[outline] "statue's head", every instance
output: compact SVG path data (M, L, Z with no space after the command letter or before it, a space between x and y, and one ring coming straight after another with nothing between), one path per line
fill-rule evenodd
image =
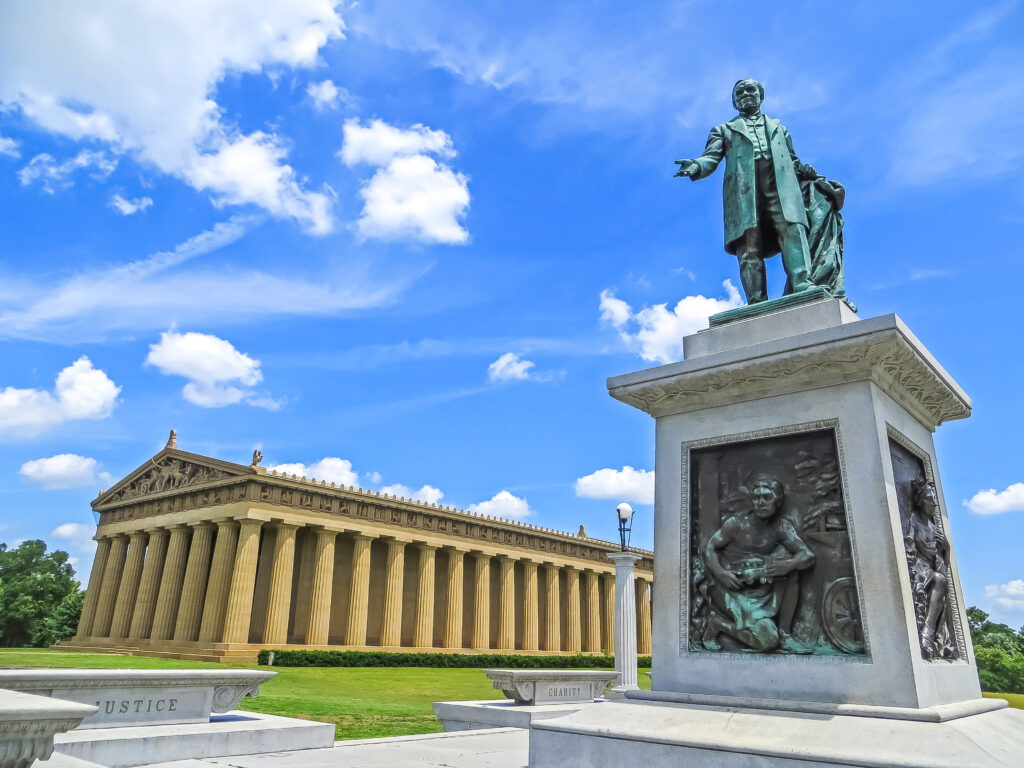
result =
M775 515L781 507L784 496L784 489L782 483L773 476L766 474L757 474L748 485L751 503L755 515L762 519L769 519Z
M914 509L920 512L927 517L933 517L937 507L937 493L934 484L926 480L913 480L911 483L911 502Z
M744 78L734 84L732 92L732 104L740 113L755 112L764 100L764 87L760 82L751 78Z

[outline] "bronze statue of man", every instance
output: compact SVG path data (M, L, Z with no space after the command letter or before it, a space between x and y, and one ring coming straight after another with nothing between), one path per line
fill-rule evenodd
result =
M712 128L702 157L677 161L679 169L676 175L696 180L711 175L724 157L726 164L724 187L725 251L738 256L741 282L749 305L767 300L765 260L781 252L787 278L786 294L812 288L807 232L808 220L797 176L803 167L794 151L790 134L778 120L762 115L760 108L765 94L762 84L750 78L738 81L733 88L732 101L739 113L738 117Z

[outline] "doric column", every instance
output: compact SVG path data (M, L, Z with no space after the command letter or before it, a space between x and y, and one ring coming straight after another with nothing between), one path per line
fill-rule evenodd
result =
M436 547L428 544L418 544L419 558L417 596L416 621L413 644L417 647L433 647L434 627L435 571L435 557Z
M223 632L228 595L230 590L232 574L237 548L239 524L234 519L217 520L216 540L208 585L205 597L198 640L202 642L220 642L223 636Z
M472 649L488 649L490 645L490 555L477 552L474 556L474 608L472 642Z
M449 548L448 553L446 620L444 644L444 648L463 648L463 590L464 568L464 552Z
M148 639L154 617L154 613L169 540L169 532L161 527L148 530L149 540L128 637L134 639Z
M539 650L539 601L538 578L538 563L528 560L523 560L524 576L524 594L523 617L522 650Z
M305 636L305 645L328 645L332 602L335 554L335 542L337 531L318 529L315 549L313 583L308 627Z
M401 645L402 608L404 580L404 568L405 562L404 553L406 542L389 539L386 566L385 600L381 634L381 645L387 647L396 647Z
M102 588L103 577L106 564L111 547L112 539L108 537L98 538L97 547L92 566L88 585L85 596L77 634L76 638L83 638L91 636L99 595Z
M226 613L223 640L227 643L248 643L260 539L261 520L246 518L239 521L240 526Z
M550 651L561 651L561 617L559 579L559 569L555 564L545 563L546 591L547 603L545 637L544 649Z
M506 555L500 555L499 559L500 573L499 596L500 604L499 611L497 649L502 650L514 650L515 644L515 600L514 561Z
M112 639L124 638L128 636L142 572L147 543L148 535L145 531L135 531L129 534L129 543L113 615L110 634Z
M614 655L615 649L615 580L613 575L609 574L604 574L604 618L606 650Z
M575 568L567 567L566 624L565 650L578 653L581 649L581 609L579 585L579 578L580 572Z
M290 611L294 566L294 557L297 526L281 523L276 526L276 532L267 610L262 641L267 644L286 644Z
M590 652L601 652L601 607L598 573L587 568L584 572L584 585L587 608L587 623L584 634L583 643L583 650Z
M111 547L105 565L103 578L94 621L92 635L96 637L108 637L117 595L128 546L128 537L122 534L112 537Z
M352 646L365 646L367 634L371 549L372 537L361 534L355 534L352 561L349 608L345 639L345 644Z
M184 524L171 527L166 558L161 578L150 636L151 640L159 641L171 639L180 602L182 585L184 577L189 546L190 528Z
M652 630L651 617L651 605L650 582L642 578L636 578L637 634L637 650L639 655L647 656L651 655L651 634Z
M192 524L193 534L182 587L181 602L175 626L174 641L193 641L197 639L200 627L209 572L214 530L216 526L209 521Z

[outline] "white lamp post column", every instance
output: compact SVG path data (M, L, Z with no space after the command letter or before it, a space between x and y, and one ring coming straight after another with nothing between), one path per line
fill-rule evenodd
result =
M638 688L636 612L634 574L635 563L641 559L641 555L625 551L607 554L615 564L616 570L615 593L615 669L618 675L618 682L610 694L621 693L626 690Z

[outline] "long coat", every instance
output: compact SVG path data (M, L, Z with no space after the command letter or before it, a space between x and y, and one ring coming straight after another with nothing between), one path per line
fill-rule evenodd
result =
M729 122L716 126L711 130L703 155L695 160L701 168L690 180L700 179L712 174L723 158L727 161L723 188L725 233L725 251L736 255L746 230L762 225L760 258L767 258L779 252L777 236L770 222L759 222L757 215L757 189L755 176L754 141L742 117L738 116ZM765 117L767 134L775 172L775 178L784 217L787 222L807 225L804 201L794 168L799 161L794 151L791 138L785 127L776 119Z

